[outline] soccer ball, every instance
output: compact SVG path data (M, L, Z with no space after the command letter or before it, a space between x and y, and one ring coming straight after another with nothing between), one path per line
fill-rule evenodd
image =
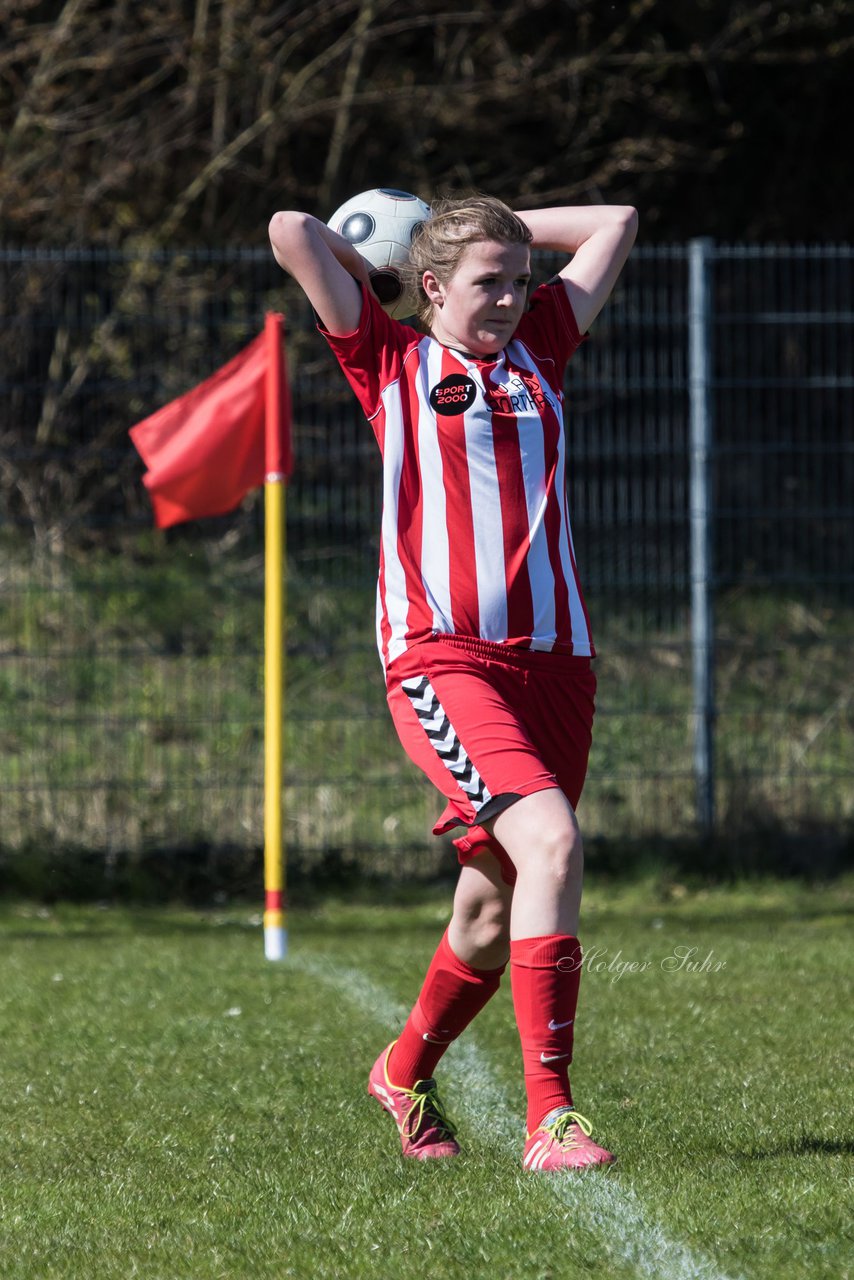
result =
M385 311L394 318L399 319L414 314L415 300L406 292L400 269L407 260L414 227L430 216L429 206L412 194L395 189L377 188L354 196L338 208L328 222L329 227L347 239L371 265L370 277L373 289Z

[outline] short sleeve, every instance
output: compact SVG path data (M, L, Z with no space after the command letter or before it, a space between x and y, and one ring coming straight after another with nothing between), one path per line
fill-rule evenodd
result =
M376 297L362 284L362 308L358 327L352 334L340 335L331 334L319 322L318 329L336 357L367 418L372 419L379 409L383 388L400 376L405 355L422 337L417 331L390 318L383 310Z
M587 336L580 334L575 316L563 282L558 276L535 289L528 308L513 337L523 342L538 359L552 361L561 374L570 358Z

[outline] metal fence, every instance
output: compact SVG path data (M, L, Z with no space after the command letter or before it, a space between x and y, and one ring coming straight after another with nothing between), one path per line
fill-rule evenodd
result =
M388 719L372 635L379 515L379 462L372 437L302 304L264 250L154 252L0 250L0 611L0 854L38 860L54 848L85 850L98 866L143 851L238 849L252 862L262 842L261 517L257 496L233 517L154 534L127 430L133 423L219 366L259 330L270 306L287 312L297 463L288 498L289 648L287 724L287 840L292 856L308 861L354 855L373 867L433 867L440 856L428 831L439 801L403 757ZM709 832L746 844L757 836L843 842L854 822L851 638L854 577L853 250L849 247L719 246L706 242L636 250L610 303L570 366L567 391L571 453L570 499L578 557L600 655L597 726L581 817L593 843L680 840Z

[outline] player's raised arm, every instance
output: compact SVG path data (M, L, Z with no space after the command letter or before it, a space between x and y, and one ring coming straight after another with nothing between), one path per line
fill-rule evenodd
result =
M370 288L367 264L355 248L343 237L309 214L296 211L285 211L274 214L269 225L269 234L274 256L281 267L297 280L328 332L339 335L351 334L358 328L361 311L361 294L356 281L362 281Z
M638 220L636 210L629 206L594 205L590 206L571 206L520 212L518 216L528 225L534 236L532 247L570 253L573 258L559 273L571 302L580 332L585 332L603 307L613 288L635 240Z

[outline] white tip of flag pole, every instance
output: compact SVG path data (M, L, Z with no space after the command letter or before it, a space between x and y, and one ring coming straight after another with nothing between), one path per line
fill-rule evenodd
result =
M266 925L264 929L265 958L270 961L280 961L286 958L287 952L287 931L282 925Z

